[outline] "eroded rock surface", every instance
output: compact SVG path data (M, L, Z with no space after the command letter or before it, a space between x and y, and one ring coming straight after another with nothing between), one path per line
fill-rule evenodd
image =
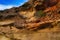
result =
M29 1L22 5L23 6L18 7L14 7L10 9L5 9L7 10L0 11L0 33L1 35L0 40L60 40L60 0L48 0L50 1L46 0L29 0Z

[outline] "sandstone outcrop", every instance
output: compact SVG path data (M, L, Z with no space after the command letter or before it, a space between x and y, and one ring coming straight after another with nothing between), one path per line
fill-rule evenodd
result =
M11 39L11 40L40 40L41 38L42 40L56 40L57 39L58 40L60 39L60 37L57 38L55 37L54 37L54 35L52 34L57 33L57 34L55 34L57 36L57 34L60 35L60 0L50 0L48 1L48 0L30 0L21 6L18 7L14 7L10 9L6 9L6 10L0 10L0 33L1 35L4 35L4 37L3 38L5 38L5 35L7 38L11 38L9 40ZM4 40L1 38L1 40ZM47 34L48 36L46 36ZM49 39L49 37L51 38ZM56 38L56 39L53 38ZM48 37L48 36L50 36ZM43 38L45 38L43 39ZM59 34L58 33L59 33ZM40 35L40 36L39 35ZM53 37L52 36L53 36ZM40 37L40 38L39 37ZM52 38L51 37L52 37ZM7 40L7 39L6 39Z

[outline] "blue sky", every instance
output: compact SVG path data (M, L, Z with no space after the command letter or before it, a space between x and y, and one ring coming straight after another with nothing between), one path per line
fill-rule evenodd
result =
M26 0L0 0L0 10L8 9L13 7L17 7L20 6L26 2L28 1Z

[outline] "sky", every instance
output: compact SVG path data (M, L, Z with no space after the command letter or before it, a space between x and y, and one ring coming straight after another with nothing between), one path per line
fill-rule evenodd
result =
M22 5L26 2L28 1L26 0L0 0L0 10L8 9L13 7L17 7Z

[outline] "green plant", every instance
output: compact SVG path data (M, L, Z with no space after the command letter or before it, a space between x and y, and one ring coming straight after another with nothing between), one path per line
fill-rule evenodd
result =
M39 17L43 17L47 15L45 14L44 14L42 10L40 10L36 12L36 16Z

